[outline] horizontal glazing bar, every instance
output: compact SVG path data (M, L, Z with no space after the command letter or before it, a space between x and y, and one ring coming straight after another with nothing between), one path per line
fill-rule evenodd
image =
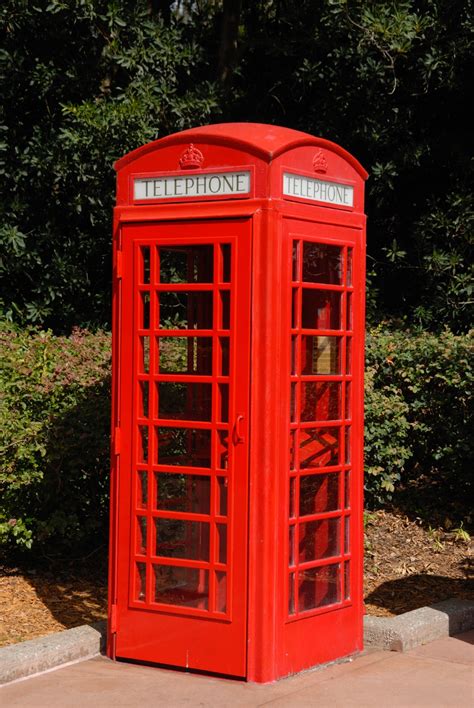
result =
M209 570L214 568L214 564L211 562L181 558L150 555L150 561L154 564L163 566L180 567L191 568L196 569Z
M347 288L343 285L316 283L305 281L293 281L292 284L293 287L304 287L304 289L319 290L338 292L343 292L351 288Z
M223 523L228 521L227 517L211 513L207 514L201 513L196 513L189 511L175 511L168 509L154 509L147 513L150 516L154 518L164 518L186 520L196 521ZM138 509L137 512L143 512L143 509Z
M173 337L210 337L214 334L214 330L210 329L173 329L155 328L154 331L155 336L162 338ZM139 335L142 330L137 330Z
M296 520L300 522L305 523L310 522L314 520L321 520L333 518L341 518L345 515L342 507L341 507L333 511L328 511L318 512L306 515L299 515ZM305 474L304 476L310 476Z
M209 475L215 472L214 468L206 467L180 466L176 465L164 464L151 464L148 469L155 472L167 472L179 474L201 475ZM222 476L222 472L219 469L218 473ZM227 469L225 473L227 476Z
M323 566L334 565L343 561L350 560L351 556L350 555L339 554L337 555L315 561L311 561L300 563L295 566L294 567L301 571L305 571L315 567L319 567Z
M345 381L350 382L352 381L352 375L336 374L332 375L326 374L312 374L308 375L304 374L299 375L291 375L290 380L293 383L300 383L298 382L307 383L314 381L319 383L330 382L341 382Z
M318 428L340 428L344 426L344 421L339 419L340 420L326 420L319 421L315 420L301 422L297 425L301 429L311 429L316 427L315 424L316 422Z
M191 283L188 282L184 283L156 283L151 289L161 292L169 292L192 291L190 292L212 291L215 287L213 283L195 282ZM148 289L147 287L142 289Z
M145 424L148 422L157 426L165 428L168 427L175 428L211 430L215 427L213 423L209 421L188 420L176 419L166 419L156 418L144 419L138 418L137 420L138 424Z
M215 377L211 375L183 374L178 374L172 373L170 374L154 374L147 378L154 381L158 381L174 383L212 383L221 381L226 382L228 381L228 377Z
M342 329L320 329L298 328L291 328L291 335L303 335L331 337L340 337L345 335L349 331Z

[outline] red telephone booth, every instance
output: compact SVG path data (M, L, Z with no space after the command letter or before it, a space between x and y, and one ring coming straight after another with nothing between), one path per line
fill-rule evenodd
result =
M187 130L139 148L117 162L118 188L114 225L113 425L109 656L214 672L263 683L362 649L362 489L365 216L363 212L364 168L337 144L293 130L258 124L222 124Z

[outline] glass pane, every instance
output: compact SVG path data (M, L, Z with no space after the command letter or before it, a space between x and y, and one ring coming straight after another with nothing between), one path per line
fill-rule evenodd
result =
M293 288L292 293L292 328L298 328L298 289Z
M345 508L348 509L350 508L350 472L348 469L345 473Z
M148 426L139 426L138 429L139 434L138 437L138 462L148 462L148 440L149 442L148 433Z
M346 340L346 362L345 373L347 374L351 374L352 372L352 339L353 338L349 337Z
M230 244L221 244L222 268L222 282L230 282L231 278L231 248Z
M301 338L301 362L303 375L337 375L341 373L341 337L303 335Z
M157 339L158 347L158 373L171 374L171 373L195 375L212 375L212 338L204 337L160 337Z
M295 564L295 526L291 525L289 528L289 565L292 566Z
M297 422L297 383L291 383L290 398L290 422Z
M216 526L218 538L218 562L223 564L227 563L227 524L217 524Z
M220 291L221 305L221 320L220 325L222 329L230 329L230 291Z
M300 468L306 468L337 465L339 461L339 442L340 428L306 428L300 430L299 454L300 458Z
M190 607L208 610L208 571L200 569L159 565L154 565L155 586L154 591L154 601L160 603Z
M221 364L220 371L221 375L225 376L229 376L230 360L230 354L229 337L223 337L218 341L220 341L221 355Z
M289 448L290 470L296 470L296 431L292 430L294 431L290 431Z
M187 246L158 247L160 262L160 283L187 283L200 282L204 283L213 282L213 245L191 245Z
M223 572L217 571L215 575L216 583L216 599L215 604L217 612L227 612L227 574Z
M137 519L138 527L136 547L136 553L144 555L146 554L147 544L147 517L143 516L138 516Z
M158 417L165 419L192 420L210 421L212 417L212 384L189 383L159 382L157 385L158 393Z
M350 331L353 329L353 313L352 304L353 298L352 293L347 293L346 300L346 329Z
M138 470L138 485L137 506L144 509L147 505L148 497L148 475L146 470Z
M343 261L342 254L342 248L331 245L308 242L303 242L303 281L313 283L342 284Z
M150 292L141 292L141 312L139 320L139 326L143 329L150 329Z
M149 385L148 381L139 381L139 404L138 415L139 417L148 418L149 412Z
M150 246L142 246L140 249L142 261L141 280L143 284L150 284Z
M297 361L298 353L298 337L292 335L291 342L291 375L298 375Z
M227 508L228 486L228 481L226 477L217 477L218 485L218 491L219 495L218 504L218 514L222 516L227 516Z
M289 573L289 602L288 611L289 615L295 614L295 594L294 590L295 578L295 573Z
M349 601L350 597L350 563L351 562L347 561L344 564L344 599Z
M229 434L227 430L218 431L218 469L228 469L228 442Z
M149 373L150 351L150 337L139 337L139 352L138 359L139 357L138 367L139 373Z
M161 292L159 295L159 310L160 314L159 321L159 328L164 329L212 329L213 323L213 296L212 292L206 291L201 292L197 291L189 292L180 291L178 292Z
M181 511L191 513L210 514L210 476L163 473L160 472L155 475L157 483L157 509L164 510Z
M144 601L146 596L146 564L142 562L136 563L135 586L135 599L140 601Z
M295 517L296 505L296 478L291 476L290 480L289 501L289 517L291 518Z
M229 384L219 384L219 422L228 422L229 418Z
M313 329L336 330L341 329L341 293L317 290L302 289L302 321L301 325L303 329Z
M351 395L351 382L347 382L345 386L345 415L346 419L351 419L352 415L351 404L352 406Z
M209 524L205 522L189 521L188 520L155 518L156 536L156 555L167 557L184 558L194 560L198 560L209 561Z
M346 516L344 520L344 553L347 554L350 552L350 517Z
M301 421L306 422L315 421L338 420L341 418L341 391L342 385L337 382L305 382L301 384Z
M352 286L353 282L353 249L348 247L347 252L347 272L346 285L348 286Z
M351 428L350 426L345 428L345 464L350 464L351 460Z
M340 564L333 564L331 565L308 569L299 573L299 585L298 592L299 610L300 612L340 602Z
M299 559L300 563L323 559L339 555L340 551L340 518L335 518L303 522L299 524Z
M293 244L292 263L292 273L293 281L299 281L298 262L298 258L300 247L300 242L294 240Z
M156 428L157 434L157 463L163 465L202 467L210 467L211 431L185 428L160 427Z
M300 516L304 516L324 512L337 510L339 507L338 501L339 495L339 473L329 473L325 474L305 475L300 478L300 489L299 512Z

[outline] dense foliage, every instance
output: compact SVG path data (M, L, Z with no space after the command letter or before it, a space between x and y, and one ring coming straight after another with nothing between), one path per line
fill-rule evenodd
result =
M114 186L112 161L139 144L195 124L225 120L259 121L286 125L335 140L354 153L370 172L367 200L369 227L370 314L374 321L393 314L436 331L447 324L456 332L466 331L472 318L472 135L467 104L472 73L473 12L471 0L391 0L335 0L287 2L283 0L140 0L132 3L121 0L4 0L0 7L2 102L0 117L0 183L4 195L0 208L0 271L5 278L3 308L8 318L21 323L36 322L66 333L74 325L106 326L109 321L110 259L110 223Z
M76 329L70 337L55 337L49 332L3 329L0 333L0 396L2 400L0 411L0 455L2 459L0 475L0 543L9 539L29 548L34 540L38 544L54 539L67 546L84 542L104 532L108 506L109 429L110 425L110 336L100 333L93 335Z
M428 484L437 488L438 499L448 507L451 500L469 499L472 486L472 461L474 457L474 440L472 434L474 427L474 332L458 337L447 331L438 336L424 332L388 331L381 328L368 332L366 352L367 369L365 410L366 414L366 485L369 501L381 501L401 482L407 484L417 482L421 476Z
M49 332L6 330L0 332L0 394L4 403L0 415L0 454L5 461L0 476L0 543L31 547L55 542L57 548L89 542L103 543L106 536L108 502L110 361L110 337L104 333L92 334L77 330L69 337L56 337ZM469 499L470 466L474 451L471 432L474 422L472 336L455 336L446 331L440 338L424 333L412 334L374 329L369 334L367 351L368 371L366 382L366 497L371 506L385 501L403 484L416 483L421 474L429 476L447 508L451 497ZM172 351L167 354L175 358L180 352Z

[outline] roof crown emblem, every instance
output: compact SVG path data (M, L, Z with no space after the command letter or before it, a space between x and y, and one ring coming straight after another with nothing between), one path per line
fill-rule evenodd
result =
M322 173L326 173L328 168L327 160L322 150L320 148L315 154L313 160L313 167L315 172Z
M199 169L202 165L204 161L204 157L201 151L198 149L191 143L189 146L181 155L179 162L180 167L184 170L189 169Z

